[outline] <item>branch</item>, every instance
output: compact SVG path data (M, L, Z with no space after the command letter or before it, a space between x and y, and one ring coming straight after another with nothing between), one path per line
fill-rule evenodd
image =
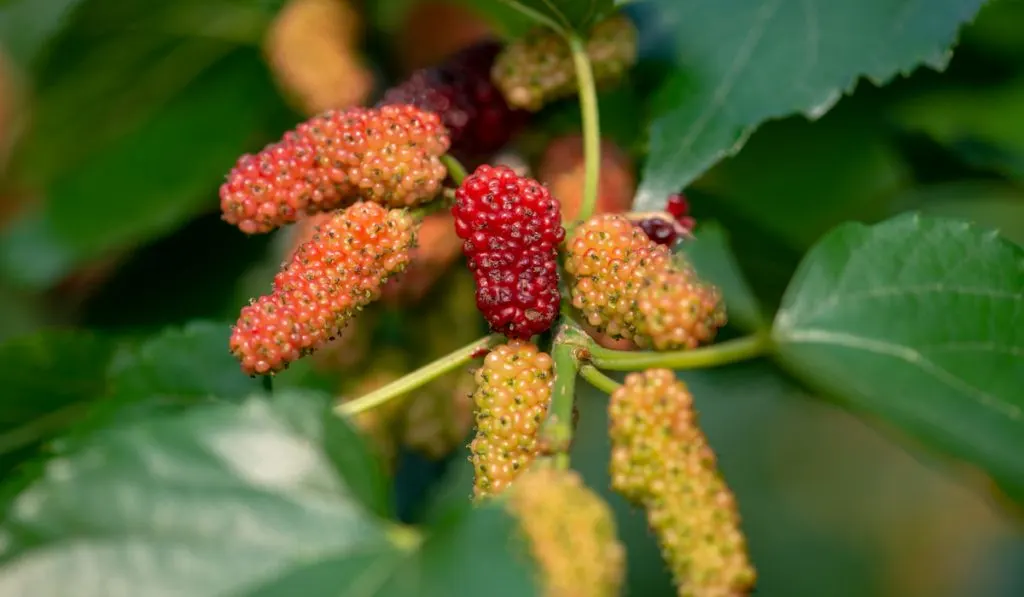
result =
M600 162L600 126L596 88L590 59L583 40L576 34L568 34L567 39L572 53L576 74L581 112L583 129L585 176L584 180L583 199L575 218L579 220L586 220L593 214L597 199Z
M483 356L489 350L505 341L505 336L494 334L479 339L392 382L357 399L335 406L335 412L341 415L350 416L372 409L421 386L444 374L454 370L476 358Z
M621 386L621 384L607 376L591 364L585 364L581 366L579 373L581 377L588 381L593 387L606 393L611 394Z
M579 343L579 336L575 337L579 347L586 352L586 361L602 369L618 371L634 371L655 368L664 368L678 370L707 368L721 366L762 356L768 353L770 346L770 340L766 333L753 335L700 348L689 350L658 352L654 351L621 351L609 349L599 346L587 336L584 343Z
M552 356L554 362L555 378L548 415L540 430L540 438L547 451L554 454L553 463L556 468L567 469L569 464L569 454L573 433L573 413L578 362L576 356L576 347L566 338L564 326L561 325L553 343Z

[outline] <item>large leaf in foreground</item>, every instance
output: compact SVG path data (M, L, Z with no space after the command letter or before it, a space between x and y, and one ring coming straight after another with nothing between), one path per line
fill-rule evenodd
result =
M333 415L326 400L315 394L283 394L272 398L252 397L240 405L218 404L99 432L70 455L50 461L42 479L16 499L2 529L0 560L0 594L102 597L124 593L141 597L172 594L256 596L447 595L456 587L471 594L535 595L526 562L513 553L512 523L500 509L486 508L466 511L433 530L420 533L377 517L366 507L375 480L366 472L374 467L365 447L347 424Z
M27 449L52 439L83 416L95 400L106 392L106 370L114 352L114 342L87 332L52 331L44 333L10 339L0 345L0 467L6 468L18 460L8 455L19 451L28 456Z
M645 40L672 42L671 59L675 67L654 98L649 155L637 201L638 210L659 209L668 194L679 190L721 158L738 150L747 136L761 121L800 112L816 117L826 112L862 75L880 83L923 62L940 69L945 63L959 26L973 17L984 0L864 0L856 3L827 0L654 0L640 4Z
M808 254L793 281L774 324L774 336L781 359L800 377L844 400L858 411L866 412L955 457L982 467L1017 500L1024 500L1024 356L1024 250L996 235L953 220L904 215L872 227L848 223L831 233Z

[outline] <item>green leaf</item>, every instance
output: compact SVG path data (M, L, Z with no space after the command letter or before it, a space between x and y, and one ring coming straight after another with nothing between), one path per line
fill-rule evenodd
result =
M70 15L83 0L12 0L0 9L0 47L18 64L24 67L38 61L53 39L66 24Z
M484 3L489 2L503 4L516 10L539 23L565 31L587 32L594 24L613 11L616 3L612 0L484 0Z
M993 233L980 231L963 222L907 214L871 227L855 224L844 225L827 236L806 256L789 288L776 319L773 334L780 359L800 377L858 410L879 418L923 442L984 469L1016 499L1024 500L1024 462L1019 457L1024 448L1024 326L1019 324L1024 307L1024 250Z
M846 221L877 221L889 215L888 202L908 179L908 168L891 141L889 132L878 119L876 103L866 101L858 94L818 121L810 122L800 116L768 123L754 134L738 155L721 163L695 184L712 192L738 212L782 239L801 254L831 228Z
M828 0L651 0L637 5L645 44L653 47L662 36L675 47L670 51L674 67L653 98L650 150L636 204L639 211L659 208L668 194L678 191L720 159L738 150L752 130L765 120L800 112L815 118L823 114L863 75L880 84L898 73L908 71L923 62L937 69L944 66L959 26L970 19L985 0L868 0L843 4Z
M231 332L231 325L208 322L193 322L181 328L171 328L141 344L138 348L126 352L113 362L110 372L112 392L127 399L156 396L177 397L216 397L229 400L239 399L261 389L261 382L242 372L236 359L229 353L228 344Z
M1024 178L1024 77L997 86L983 87L976 85L954 88L943 88L923 92L900 102L890 109L893 119L906 130L926 134L938 143L955 152L974 166L991 168L999 173L1018 178Z
M449 595L458 592L504 596L536 595L531 572L511 520L496 506L465 510L431 529L415 530L402 527L376 516L364 506L367 469L375 466L355 432L331 412L329 402L319 395L288 393L269 398L256 395L239 404L215 404L173 416L156 417L99 432L73 453L50 461L42 478L14 500L0 534L0 593L108 597L113 590L142 597L180 593L198 596L231 595L251 597L364 595L371 596Z
M696 238L683 244L683 249L700 276L717 286L721 291L726 303L729 321L748 331L767 329L767 325L762 308L749 286L733 255L730 245L728 235L724 228L716 223L701 224L697 231Z
M920 211L925 214L969 221L981 227L996 230L1005 238L1024 247L1024 193L1020 188L1003 182L983 181L960 181L913 188L902 194L895 203L900 211Z
M1017 574L1015 566L991 567L991 549L1007 535L1019 538L1016 521L995 515L985 495L965 488L967 478L950 474L925 455L907 453L904 447L835 406L807 394L764 359L716 369L680 373L694 397L701 424L716 455L724 478L735 494L758 579L755 596L820 597L825 586L829 597L860 597L885 594L898 582L913 578L940 586L970 587L965 594L976 594L978 576L1005 579ZM609 489L607 397L583 384L578 391L579 422L573 446L572 465L612 504L621 538L627 547L627 586L622 595L637 597L675 597L659 551L642 513ZM931 565L907 577L911 561L931 561L950 559L963 564L958 573ZM920 597L936 593L918 584L916 590L898 589L895 594Z
M225 62L209 72L152 118L109 150L85 162L60 178L53 187L49 207L55 232L82 253L93 254L119 246L127 246L171 230L198 211L216 205L216 198L212 191L238 155L248 147L248 141L278 104L265 69L254 57L247 54Z
M116 346L108 339L83 331L51 331L23 337L13 338L0 345L0 456L47 442L76 421L88 410L90 403L102 396L107 388L105 372Z

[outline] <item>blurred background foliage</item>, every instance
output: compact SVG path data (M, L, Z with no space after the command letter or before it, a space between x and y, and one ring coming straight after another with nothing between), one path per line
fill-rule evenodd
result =
M133 384L163 387L180 402L132 408L178 407L195 378L230 399L253 388L223 349L228 324L249 297L263 292L291 241L290 231L250 239L219 221L217 188L239 154L257 150L302 119L316 102L330 104L336 86L315 93L282 74L267 35L285 3L274 0L8 0L0 6L0 396L0 467L8 472L41 447L10 434L26 422L60 412L68 424L98 416L75 406L95 395L130 395ZM736 491L761 577L758 595L992 597L1024 594L1024 537L1016 513L1005 510L971 474L955 475L924 453L821 401L763 363L686 374L725 473ZM968 219L1024 242L1024 0L993 0L965 31L946 73L919 70L880 89L865 82L817 122L798 117L769 122L758 130L739 154L719 164L686 190L699 224L734 249L737 262L764 308L773 310L802 254L829 228L848 219L875 222L907 209ZM497 2L482 11L469 0L368 0L354 5L352 27L335 24L367 78L367 99L406 74L486 35L515 35L526 23ZM337 367L341 380L306 362L279 377L280 387L318 387L341 393L366 381L348 372L374 364L404 370L419 364L426 340L418 318L454 302L433 292L403 309L388 305L375 309L364 362ZM470 493L464 449L439 462L407 450L391 454L398 476L398 508L404 517L417 520ZM644 59L627 86L601 94L603 134L641 165L646 144L641 118L658 62ZM629 548L630 595L672 595L643 518L612 495ZM607 487L603 398L585 392L574 460L595 487ZM552 138L579 130L578 109L568 100L545 109L519 141L520 155L534 163ZM317 66L325 81L346 81L346 72L330 61ZM433 329L462 329L472 338L479 322L459 320ZM316 45L313 31L289 43Z

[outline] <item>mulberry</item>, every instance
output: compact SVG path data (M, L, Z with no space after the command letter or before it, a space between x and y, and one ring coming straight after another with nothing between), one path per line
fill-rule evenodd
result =
M674 262L668 248L651 240L622 215L604 214L595 217L578 227L570 240L565 265L566 271L576 277L571 289L573 305L582 312L588 324L614 339L627 338L642 348L652 346L658 350L693 348L714 338L718 328L725 324L726 316L719 292L712 286L700 281L695 272L682 261Z
M454 54L441 65L416 71L403 83L386 91L378 105L407 104L438 114L451 135L451 152L461 159L467 160L489 155L502 148L527 121L529 113L510 108L490 78L490 71L502 45L493 41L483 41L468 47Z
M541 158L538 173L539 180L548 186L554 196L559 200L567 220L574 220L582 202L585 171L582 136L570 135L557 138L549 143ZM628 155L610 140L604 139L601 144L601 159L595 213L616 213L628 210L634 197L636 182L633 165Z
M330 109L340 109L363 104L373 89L373 75L358 55L361 39L362 24L360 16L348 0L289 0L273 20L265 38L263 47L274 76L288 98L305 113L314 114Z
M698 597L747 594L757 578L749 559L735 498L718 472L715 456L699 426L691 395L670 370L659 369L628 375L623 386L612 393L609 409L612 450L610 468L613 489L645 509L648 521L658 538L662 552L672 572L680 597Z
M577 472L545 468L531 470L521 476L509 493L508 508L518 521L522 533L526 538L532 558L539 566L541 584L545 597L615 597L619 595L625 572L625 549L618 539L614 518L610 506L585 485Z
M522 38L508 45L498 56L492 70L492 78L511 106L535 112L551 101L572 95L576 92L576 75L571 51L565 39L558 33L546 28L536 28ZM598 22L589 32L586 50L592 65L595 82L602 86L616 82L635 64L637 57L637 31L634 24L624 15L618 14Z
M549 329L558 313L560 301L557 272L557 248L564 238L565 232L561 224L560 206L544 186L532 179L521 177L508 168L483 165L467 177L457 191L452 211L457 235L464 240L463 249L477 284L477 305L493 330L512 338L525 339Z
M386 106L379 109L353 108L343 111L329 111L308 120L256 155L244 155L237 163L220 190L222 218L249 234L264 233L297 220L304 215L335 209L363 199L391 207L403 207L415 205L436 196L447 173L439 158L448 150L449 138L437 115L409 106Z
M414 239L413 220L405 211L387 209L374 203L359 202L336 214L319 228L313 239L302 245L274 279L273 292L257 299L243 309L230 339L230 351L240 360L243 370L251 374L265 374L281 371L291 362L321 347L343 329L355 312L376 299L385 280L405 267L408 261L408 250Z
M576 279L571 288L572 303L583 315L587 323L615 339L625 338L644 346L637 300L644 281L656 272L663 271L670 267L671 257L668 249L652 242L623 215L604 214L595 216L577 228L568 242L565 270Z
M671 247L681 238L690 236L696 224L694 218L689 215L689 205L685 197L681 194L674 194L669 196L664 213L654 214L636 223L647 235L654 242Z
M514 340L496 348L485 357L483 365L475 374L476 388L472 396L476 409L476 435L469 446L475 473L474 493L477 498L496 495L504 491L535 458L539 449L537 434L549 407L554 378L553 363L549 354L540 351L535 345L524 341Z
M647 344L658 350L691 349L713 340L719 328L725 325L727 320L720 293L716 287L700 281L692 268L677 259L674 268L656 272L645 280L636 300L642 333L648 340Z

